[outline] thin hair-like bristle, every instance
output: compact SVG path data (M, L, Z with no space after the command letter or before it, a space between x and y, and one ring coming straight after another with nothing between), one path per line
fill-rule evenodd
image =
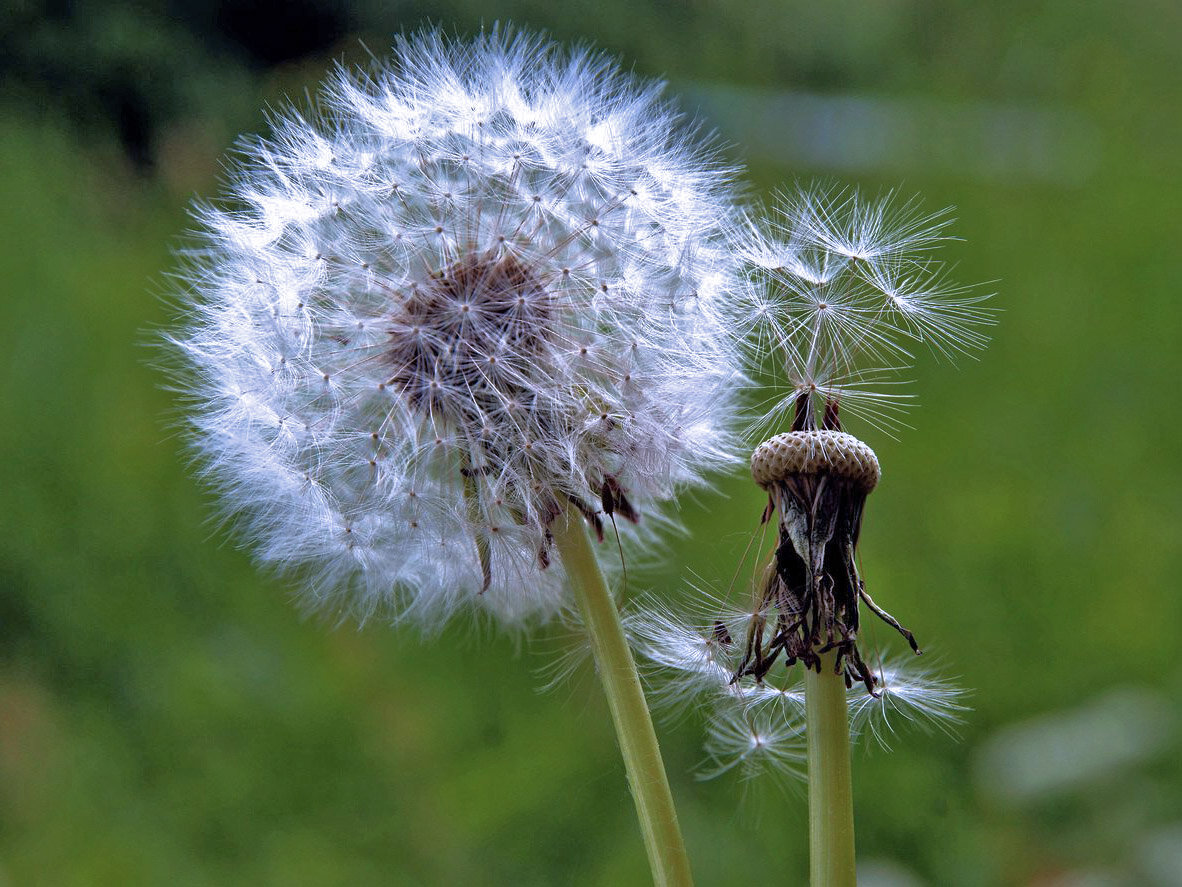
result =
M915 199L900 201L891 193L872 200L855 191L814 185L778 192L766 214L752 210L744 234L736 246L745 258L753 284L747 322L756 373L773 391L754 428L761 431L778 429L784 413L795 408L803 394L814 411L838 404L844 412L890 433L902 427L898 417L907 401L889 386L900 385L899 374L911 368L917 348L925 348L948 360L983 348L994 316L986 295L949 282L945 268L934 251L949 239L950 210L924 215Z

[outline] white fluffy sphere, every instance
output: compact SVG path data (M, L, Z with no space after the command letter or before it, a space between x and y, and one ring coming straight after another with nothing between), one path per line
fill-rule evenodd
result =
M510 624L558 610L565 604L561 567L548 528L562 509L642 515L735 454L730 428L741 377L736 349L736 263L726 245L736 225L730 173L659 95L661 86L626 75L611 61L586 51L564 51L538 37L495 32L464 43L428 33L397 41L392 62L367 74L337 70L308 114L281 114L270 138L244 145L225 200L198 210L201 229L182 269L189 321L171 340L182 350L199 458L264 563L302 571L311 602L363 618L378 611L434 624L469 603Z

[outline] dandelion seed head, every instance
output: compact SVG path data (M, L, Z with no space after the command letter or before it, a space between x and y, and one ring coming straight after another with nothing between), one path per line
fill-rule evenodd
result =
M736 225L731 175L696 131L660 98L660 85L635 79L595 52L562 50L538 36L492 31L466 43L429 32L397 40L392 61L366 73L337 69L310 109L277 114L270 137L244 143L224 200L197 208L200 229L183 258L188 324L170 339L183 356L197 455L264 563L304 572L308 604L363 618L381 612L433 624L469 605L513 626L564 607L562 567L550 545L549 525L568 506L593 517L607 488L647 519L674 493L734 458L734 393L742 379L736 354L738 269L729 246Z

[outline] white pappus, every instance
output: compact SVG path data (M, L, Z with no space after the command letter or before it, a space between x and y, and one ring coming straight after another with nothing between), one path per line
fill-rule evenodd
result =
M644 665L643 670L655 703L677 715L694 705L706 708L706 764L700 769L701 778L714 778L737 768L745 778L764 774L802 778L805 743L805 687L799 669L780 670L759 680L746 675L736 678L743 655L743 638L753 613L728 606L703 594L700 603L679 608L646 597L630 610L626 622L629 636ZM901 657L884 661L875 655L870 666L877 680L873 696L859 683L847 688L851 734L868 736L881 746L888 747L897 728L909 724L954 734L965 716L964 691L930 668L920 667Z
M363 619L377 613L436 627L458 609L471 607L511 626L564 608L563 567L551 547L549 527L561 509L576 507L594 524L604 512L652 525L653 507L735 458L734 399L743 382L737 350L741 277L731 243L738 223L730 170L696 129L660 98L661 84L636 79L596 52L561 49L541 37L493 30L465 43L430 31L397 40L391 61L364 73L337 69L307 114L288 110L273 120L273 136L243 144L224 200L197 208L199 229L183 258L186 322L169 340L183 357L177 384L188 398L195 452L262 563L302 572L308 604Z
M944 264L933 256L934 249L952 238L946 232L952 217L947 210L926 216L915 200L899 201L890 193L877 200L831 187L813 186L778 192L769 212L751 214L736 250L742 254L755 285L749 307L750 351L757 370L772 384L775 394L763 413L760 430L780 428L785 422L800 423L802 410L830 409L860 418L889 431L897 427L910 396L900 390L899 372L910 366L916 345L948 358L985 347L989 339L982 329L993 323L994 311L985 304L991 296L948 282Z

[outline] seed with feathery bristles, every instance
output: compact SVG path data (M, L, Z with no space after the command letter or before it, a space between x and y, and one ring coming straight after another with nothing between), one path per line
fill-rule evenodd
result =
M898 392L896 374L911 364L915 347L924 347L949 358L984 347L988 339L981 330L994 319L984 296L949 283L933 249L947 238L948 212L921 215L914 201L870 200L857 193L823 188L804 188L778 194L768 214L750 219L747 232L738 244L754 285L749 313L755 360L780 391L760 424L771 428L784 413L820 410L836 409L888 428L896 427L909 396Z

